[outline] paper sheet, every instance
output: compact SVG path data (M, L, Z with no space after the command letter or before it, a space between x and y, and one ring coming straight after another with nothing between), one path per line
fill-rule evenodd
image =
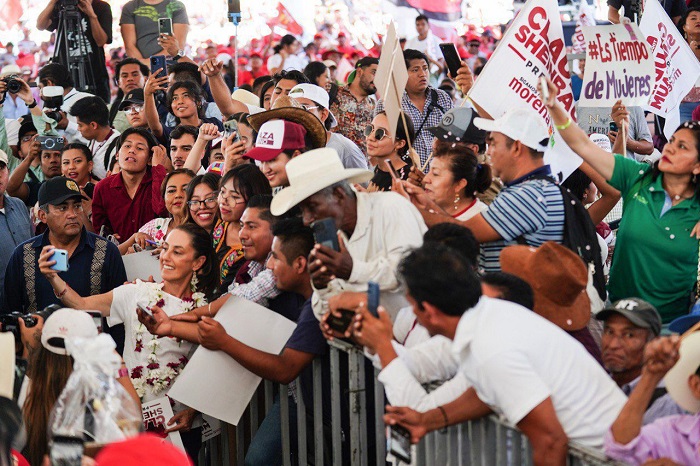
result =
M169 391L168 395L186 405L206 414L236 426L248 404L262 379L246 369L223 351L211 351L199 346ZM233 295L217 314L215 318L226 330L228 334L247 345L265 352L279 354L295 328L295 323L261 306Z
M169 401L167 397L162 397L155 400L148 402L142 404L142 413L144 428L151 433L163 438L163 441L168 441L183 451L185 451L181 438L180 433L176 431L164 436L164 431L168 428L167 424L174 415Z
M141 252L129 254L122 256L123 261L126 271L128 281L133 282L136 278L146 280L152 275L155 282L159 282L162 280L158 256L151 255L151 251L143 251Z

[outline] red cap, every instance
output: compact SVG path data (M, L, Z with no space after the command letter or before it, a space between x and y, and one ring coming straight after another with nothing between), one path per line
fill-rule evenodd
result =
M100 466L140 466L144 465L155 466L192 466L191 462L187 455L171 444L152 434L144 434L123 441L110 444L99 452L95 459Z
M323 37L323 35L319 33L316 33L314 36L314 40L317 39L322 39Z
M346 37L346 36L345 32L341 32L343 31L339 32L337 36L338 38L342 37Z
M262 59L262 56L258 53L251 53L249 57L250 59L257 58Z
M289 150L291 151L304 149L306 146L305 138L306 134L306 130L302 125L285 120L271 120L264 123L259 130L254 148L245 154L246 157L263 162L272 160L282 152Z

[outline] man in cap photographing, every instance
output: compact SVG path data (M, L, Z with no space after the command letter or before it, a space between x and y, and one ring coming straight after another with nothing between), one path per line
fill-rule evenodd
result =
M84 198L75 182L65 177L54 177L44 183L39 190L38 199L40 207L39 218L47 225L47 229L43 234L30 239L15 248L8 265L5 280L4 312L19 311L25 313L32 313L42 309L51 304L60 304L60 296L55 296L51 286L39 269L38 262L40 255L51 255L55 249L65 250L68 269L59 273L69 286L82 296L104 293L126 282L126 273L118 250L115 245L85 229L80 220L83 206L82 202ZM117 343L119 350L123 349L123 325L118 331L108 330Z
M605 368L614 380L628 396L638 384L640 380L644 363L644 353L648 343L659 336L662 323L660 316L654 306L638 298L621 299L601 311L595 317L604 323L601 345L603 363ZM644 415L643 424L648 424L662 417L685 413L667 393L663 378L658 384L649 401Z
M392 315L405 305L397 275L397 266L405 252L422 244L422 236L426 228L416 209L395 193L356 193L349 183L362 183L372 178L373 171L361 169L345 169L334 150L326 148L307 152L301 157L294 158L285 167L290 184L275 196L271 205L271 214L279 216L299 204L305 225L312 225L316 222L329 218L333 220L337 228L339 250L317 243L310 256L309 269L314 287L312 302L315 315L319 318L328 312L327 299L342 291L354 291L365 292L369 281L377 282L383 292L382 302Z

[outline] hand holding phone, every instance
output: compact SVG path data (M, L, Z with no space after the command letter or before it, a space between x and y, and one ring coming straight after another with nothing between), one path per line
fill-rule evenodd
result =
M137 303L137 307L145 314L151 317L153 317L153 314L151 310L145 305L141 303Z
M159 34L173 35L172 23L172 19L170 18L159 18Z
M50 267L53 270L61 272L65 272L69 270L68 257L68 252L63 249L54 249L49 261L56 261L56 263Z
M337 234L337 229L334 218L328 218L322 219L315 222L311 225L313 231L315 242L322 245L330 248L340 253L340 247Z
M405 428L399 425L393 425L391 426L387 426L387 451L406 464L411 464L411 451L410 432Z
M339 309L340 315L339 317L332 312L330 312L326 320L326 322L332 330L340 334L345 334L351 324L353 319L355 315L355 311L344 309Z
M370 281L368 284L368 310L375 318L379 318L378 313L378 309L380 298L380 289L378 283Z
M156 71L160 70L155 77L160 78L167 77L167 73L166 58L164 55L156 55L150 57L151 72L153 75Z

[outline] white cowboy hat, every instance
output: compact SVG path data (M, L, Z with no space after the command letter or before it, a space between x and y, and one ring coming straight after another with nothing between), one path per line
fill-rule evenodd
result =
M15 369L15 342L14 335L10 332L0 332L0 395L12 399L13 397Z
M700 332L695 332L683 339L679 348L680 357L678 361L669 371L664 378L666 387L668 392L674 401L680 406L691 413L696 413L700 411L700 400L693 395L688 384L689 377L695 373L700 365Z
M271 205L271 213L276 216L284 214L291 208L316 193L344 179L351 183L361 183L369 181L374 175L373 171L364 169L345 169L336 150L331 148L320 148L302 154L289 161L285 167L290 186L283 189L273 198Z

